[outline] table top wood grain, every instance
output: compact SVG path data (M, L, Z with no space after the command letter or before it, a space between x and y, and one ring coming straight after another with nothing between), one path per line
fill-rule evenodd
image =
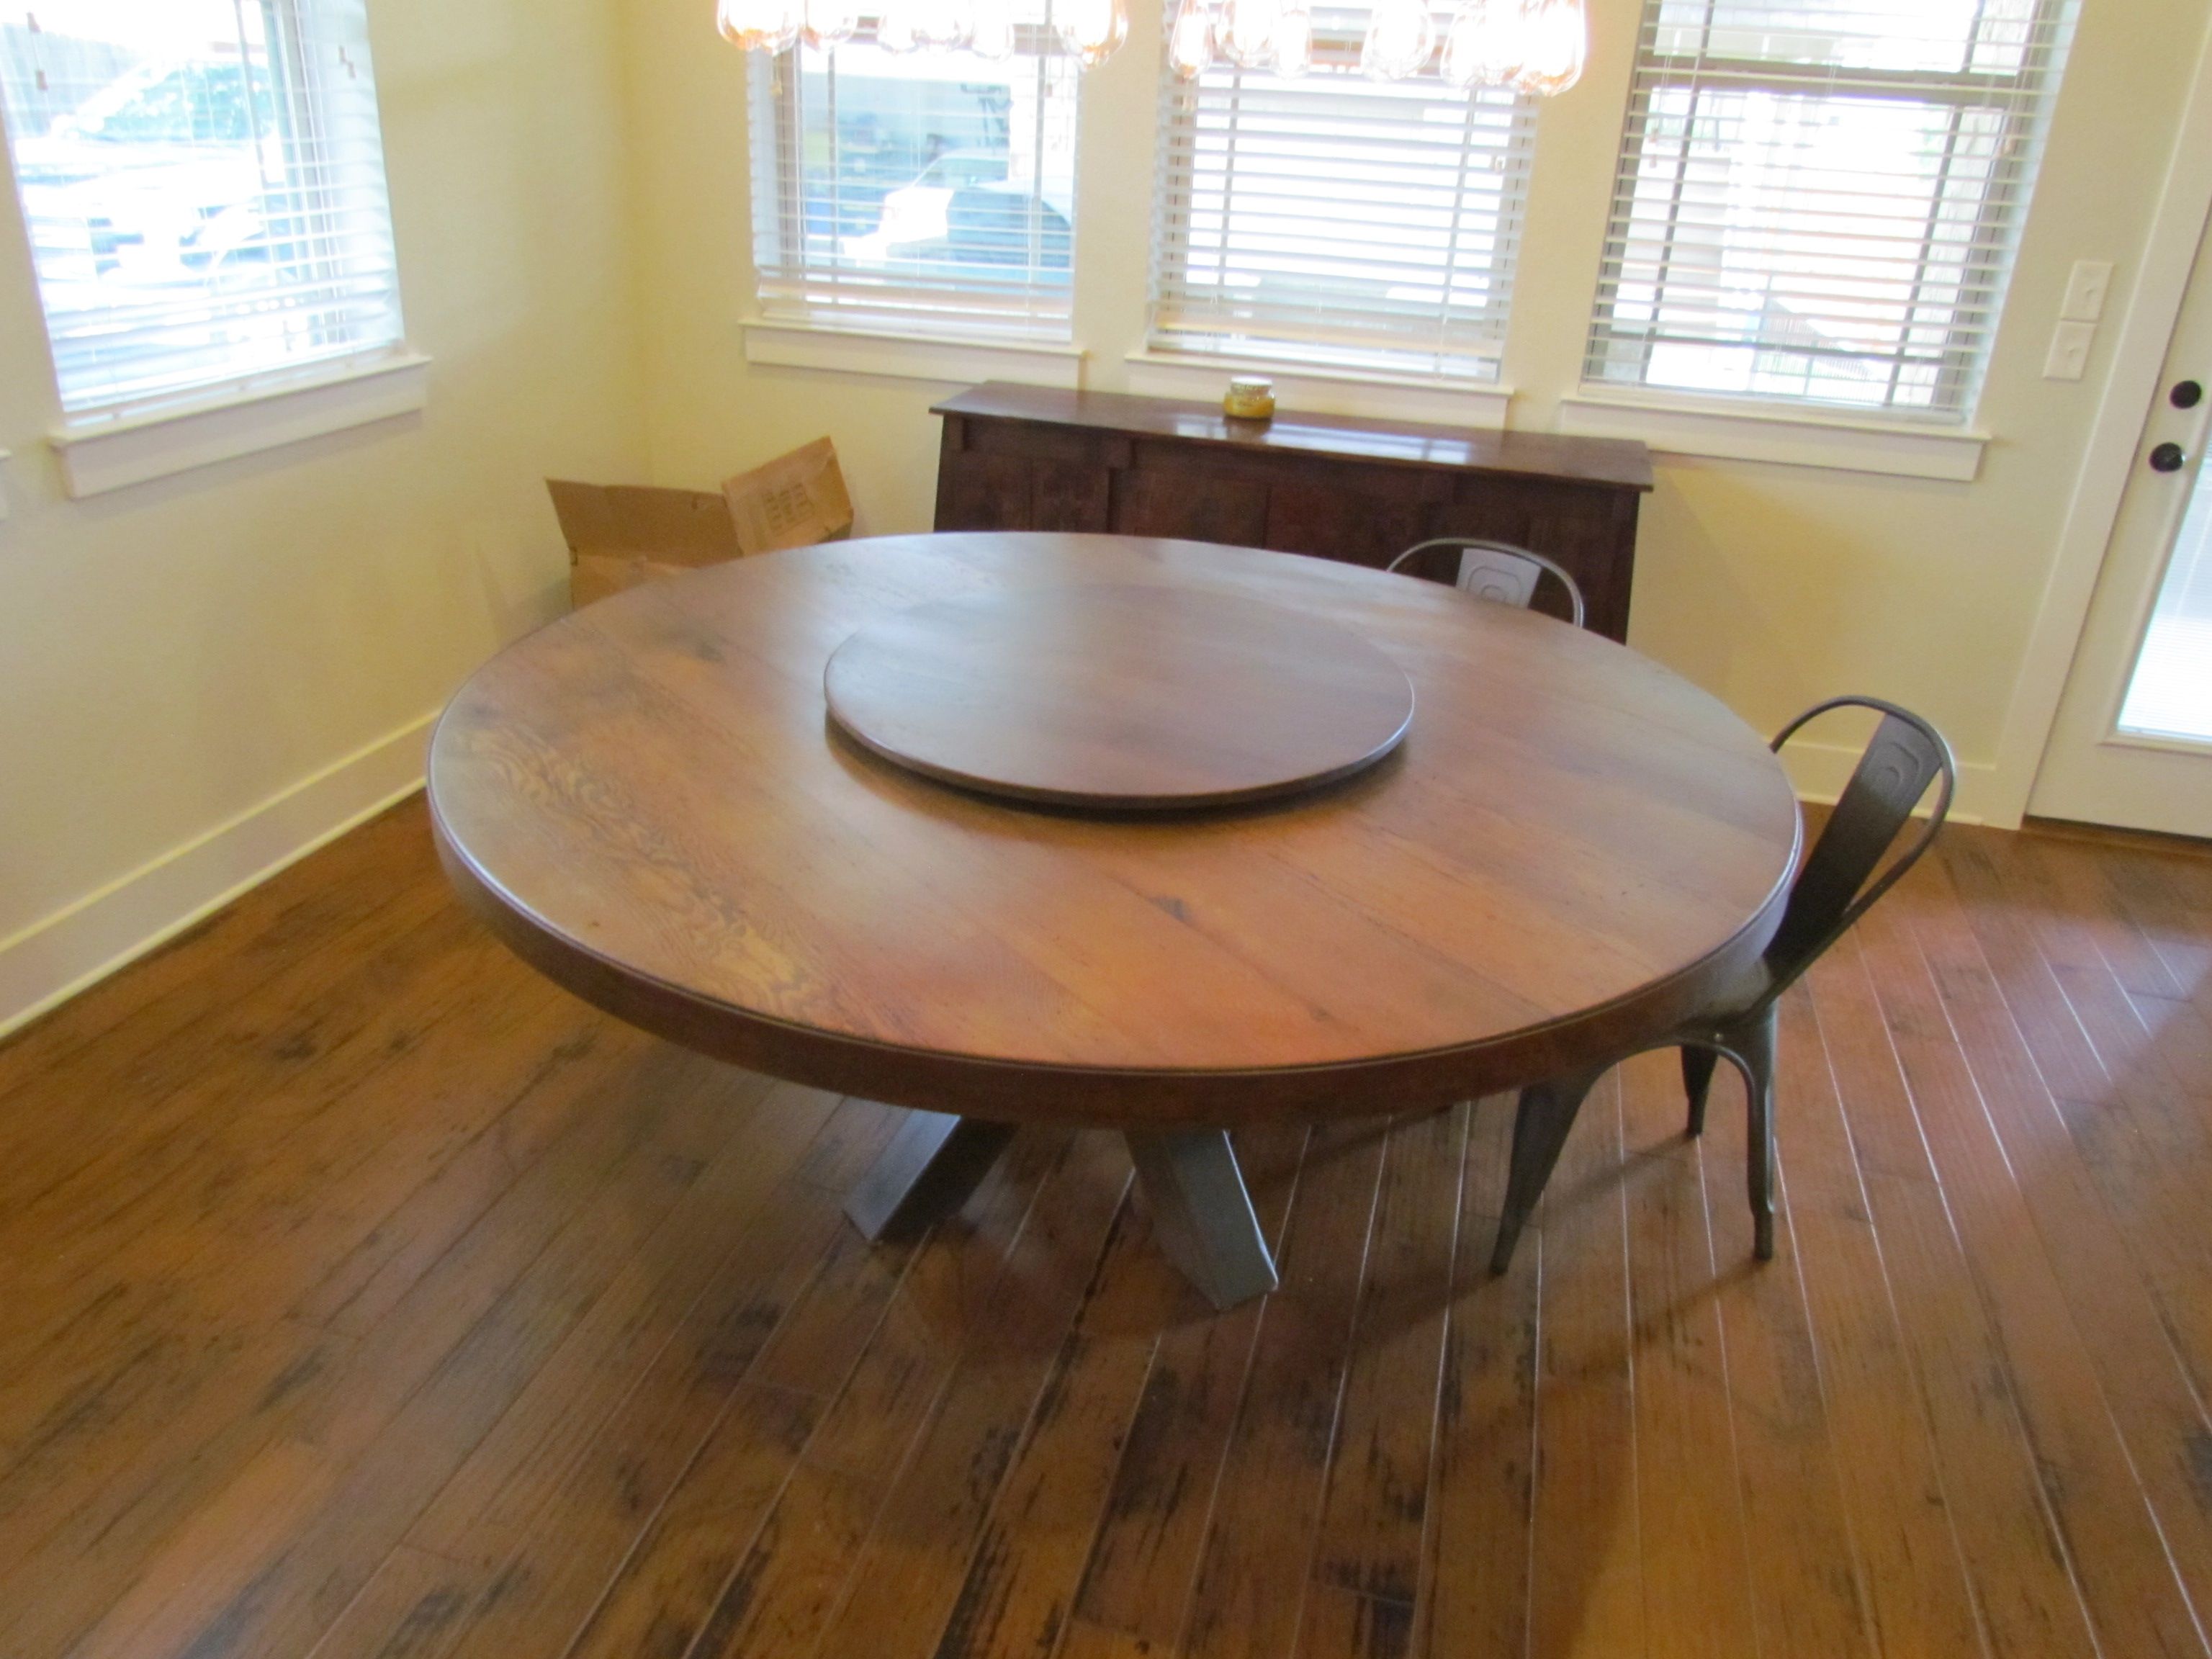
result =
M1381 762L1403 741L1416 710L1409 678L1385 653L1334 623L1249 598L1155 583L1091 584L985 593L902 611L860 631L832 654L824 678L828 712L839 730L871 751L933 778L993 796L1108 811L1190 811L1290 797L1346 779Z
M1190 544L1042 534L957 534L854 542L745 560L618 596L545 629L488 664L454 699L433 739L432 817L448 873L509 945L570 990L651 1031L774 1075L899 1103L1009 1120L1221 1124L1413 1109L1520 1085L1660 1037L1756 958L1778 923L1799 847L1800 816L1785 777L1761 740L1714 698L1643 656L1557 623L1422 581L1309 558ZM1348 628L1391 658L1416 687L1421 713L1406 744L1379 768L1311 798L1227 814L1106 819L984 799L916 775L835 738L826 714L824 665L848 639L902 611L957 598L1085 584L1150 586L1267 604Z

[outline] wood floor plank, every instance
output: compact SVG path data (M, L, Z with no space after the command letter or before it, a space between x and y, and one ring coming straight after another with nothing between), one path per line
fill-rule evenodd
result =
M1325 1586L1396 1607L1353 1609L1348 1635L1360 1641L1409 1642L1421 1583L1449 1305L1467 1159L1467 1114L1459 1110L1394 1123L1387 1142L1356 1326L1357 1338L1343 1390L1309 1595ZM1311 1658L1367 1650L1339 1647L1346 1621L1322 1617L1302 1626L1297 1651Z
M252 890L118 975L94 987L0 1044L0 1150L13 1164L34 1148L50 1146L56 1126L49 1114L15 1109L42 1097L57 1068L90 1085L96 1077L114 1084L127 1066L167 1046L212 1014L234 1008L267 983L297 969L305 952L340 945L361 949L356 927L390 908L437 901L422 882L390 880L393 870L420 871L429 842L427 812L419 799L395 807ZM144 1100L126 1090L87 1088L71 1122L79 1132L126 1121L144 1109Z
M1790 1176L1806 1162L1812 1139L1798 1113L1785 1114L1781 1125L1775 1262L1757 1264L1751 1212L1744 1192L1747 1133L1741 1084L1723 1066L1709 1107L1709 1128L1698 1150L1715 1266L1712 1295L1727 1357L1734 1449L1741 1484L1748 1577L1758 1651L1767 1659L1870 1659L1876 1649L1863 1582L1863 1565L1852 1534L1836 1455L1837 1421L1830 1412L1805 1285ZM1781 1064L1791 1079L1824 1063L1816 1032L1791 1019L1782 1039L1786 1048ZM1802 1091L1792 1087L1786 1095L1792 1107L1802 1105Z
M1425 1513L1424 1571L1417 1597L1412 1650L1439 1656L1474 1653L1522 1654L1527 1648L1533 1559L1537 1416L1540 1233L1531 1233L1504 1277L1493 1279L1487 1271L1490 1250L1503 1210L1514 1102L1503 1097L1470 1107L1430 1484Z
M1382 1126L1353 1123L1316 1128L1309 1144L1295 1210L1279 1263L1283 1285L1265 1304L1244 1395L1225 1457L1182 1642L1188 1656L1248 1656L1275 1659L1295 1650L1307 1574L1294 1573L1292 1563L1311 1565L1376 1206L1386 1137Z
M1083 1133L1042 1191L1033 1218L1009 1262L1003 1304L963 1355L936 1412L893 1486L854 1567L848 1591L824 1632L819 1650L824 1659L929 1659L950 1621L1014 1455L1026 1436L1053 1369L1097 1273L1117 1214L1131 1194L1133 1177L1120 1136L1096 1131Z
M872 1337L723 1589L691 1649L696 1659L811 1651L820 1641L884 1501L968 1346L993 1316L993 1301L1046 1180L1067 1152L1066 1137L1034 1132L1020 1136L957 1218L942 1224L915 1252Z
M1266 1303L1252 1303L1224 1315L1212 1315L1194 1293L1185 1297L1159 1339L1088 1561L1057 1650L1061 1659L1091 1659L1174 1651L1183 1630L1231 1437L1237 1423ZM1238 1134L1236 1148L1253 1188L1256 1212L1279 1261L1310 1138L1302 1129Z
M896 1243L872 1246L838 1217L819 1266L734 1389L728 1407L659 1511L645 1528L572 1645L576 1659L628 1659L639 1653L684 1653L696 1640L834 1400L838 1398L871 1343L913 1257L912 1247ZM842 1108L828 1138L865 1154L868 1141L850 1137L852 1114Z
M255 1460L212 1501L210 1514L289 1515L289 1524L217 1528L220 1553L205 1559L205 1518L198 1516L145 1563L137 1586L104 1615L83 1644L83 1659L191 1653L195 1658L306 1649L329 1627L441 1487L665 1220L737 1128L724 1076L686 1062L690 1088L669 1091L647 1110L616 1120L616 1141L556 1171L571 1182L541 1195L557 1212L537 1249L449 1255L454 1279L423 1286L425 1302L450 1291L461 1317L415 1321L406 1302L364 1343L354 1370L359 1392L332 1392L292 1437ZM447 1346L437 1340L439 1325L457 1323L484 1303Z
M775 1269L787 1267L790 1294L827 1244L831 1207L823 1204L778 1216L778 1229L764 1237L732 1231L729 1218L757 1212L763 1200L793 1170L835 1109L836 1099L811 1091L781 1088L767 1091L747 1115L754 1130L702 1173L665 1233L665 1244L633 1260L409 1529L409 1543L455 1559L498 1559L546 1503L550 1484L564 1479L567 1468L682 1336L693 1335L706 1352L689 1354L693 1369L714 1369L713 1346L729 1325L728 1345L747 1353L763 1345L788 1299L763 1291L780 1283ZM712 1316L702 1321L699 1304L713 1297ZM675 1386L688 1404L689 1378Z
M1719 1278L1706 1218L1705 1173L1698 1144L1686 1134L1687 1109L1675 1055L1665 1052L1639 1056L1621 1069L1619 1079L1626 1169L1631 1334L1636 1357L1634 1382L1636 1479L1648 1654L1698 1656L1715 1651L1754 1653L1758 1648L1727 1344L1717 1304ZM1716 1188L1741 1190L1738 1171L1718 1170L1711 1176Z
M1618 1074L1593 1090L1568 1140L1542 1206L1540 1231L1533 1242L1540 1252L1541 1295L1534 1554L1528 1651L1533 1659L1564 1659L1645 1651L1646 1638L1636 1462L1634 1385L1627 1315L1630 1305Z
M1916 890L1903 900L1904 920L1919 945L1994 1133L2012 1171L2035 1171L2019 1188L2087 1361L2096 1372L2118 1433L2200 1626L2212 1592L2212 1498L2193 1469L2195 1449L2206 1443L2208 1416L2156 1302L2148 1291L2130 1239L2133 1206L2112 1207L2066 1129L1962 914L1956 895L1945 884L1923 901Z
M453 1510L434 1504L415 1530L426 1538L459 1525L453 1548L435 1553L478 1568L484 1584L440 1654L563 1653L591 1617L672 1490L694 1465L760 1352L809 1285L842 1220L826 1193L787 1211L767 1209L708 1172L686 1201L705 1228L725 1227L731 1214L756 1214L756 1222L714 1242L672 1228L666 1260L720 1261L702 1290L691 1273L670 1273L638 1308L683 1306L682 1320L601 1423L580 1405L575 1431L562 1436L534 1409L576 1339L544 1368L499 1427L522 1421L524 1431L506 1436L490 1466L507 1472L488 1500L477 1458L446 1488L470 1492ZM787 1176L833 1108L820 1097L763 1103L787 1136L781 1153L750 1144L733 1164L760 1190ZM593 1316L628 1300L617 1286L601 1297ZM617 1379L631 1374L623 1364L601 1361L602 1372ZM652 1321L630 1314L625 1329L652 1329ZM458 1520L469 1504L482 1501L480 1513Z
M1855 1145L1921 1146L1919 1170L1862 1166L1866 1189L1918 1387L1925 1406L1955 1529L1994 1650L2088 1656L2096 1649L2069 1550L2034 1465L2014 1378L2007 1369L2002 1342L1984 1305L1927 1152L1925 1138L1869 974L1854 940L1847 939L1814 971L1814 991Z
M1510 1274L1486 1274L1513 1115L1503 1100L1418 1121L1239 1134L1258 1212L1286 1270L1283 1293L1216 1316L1157 1253L1109 1139L1025 1133L961 1214L915 1243L871 1248L838 1212L902 1114L772 1085L648 1040L568 1000L477 933L446 893L418 804L380 818L0 1048L0 1194L29 1200L0 1211L0 1651L9 1659L1183 1659L1236 1652L1281 1659L1639 1659L1674 1652L1769 1659L2212 1659L2212 854L2120 836L1960 830L1782 1005L1779 1260L1752 1266L1741 1086L1723 1072L1705 1138L1686 1141L1671 1059L1642 1059L1595 1091Z
M1832 1559L1839 1579L1848 1562L1876 1650L1883 1655L1977 1655L1989 1652L1928 1417L1898 1316L1895 1294L1853 1146L1820 1012L1810 989L1801 984L1783 1001L1778 1084L1784 1231L1803 1289L1850 1548ZM1768 1620L1761 1634L1788 1621Z
M1031 1422L979 1541L936 1651L940 1655L1015 1659L1049 1659L1062 1635L1108 1507L1125 1447L1164 1333L1176 1324L1212 1318L1195 1291L1156 1246L1144 1204L1125 1205L1105 1249L1097 1282L1055 1361Z
M483 1593L488 1571L403 1547L385 1559L354 1601L313 1648L307 1659L427 1659L446 1644Z
M1902 903L1869 919L1861 930L1865 955L1892 1038L1944 1187L1950 1217L1991 1320L1993 1338L2054 1520L2066 1540L2079 1590L2100 1641L2108 1650L2202 1659L2206 1650L2193 1611L2164 1557L2164 1541L2103 1387L2055 1275L1930 974L1906 923Z

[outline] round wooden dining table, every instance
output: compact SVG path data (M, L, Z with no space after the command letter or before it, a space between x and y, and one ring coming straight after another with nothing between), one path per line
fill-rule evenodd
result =
M910 1109L847 1210L871 1237L925 1224L963 1203L1019 1124L1050 1120L1126 1133L1161 1245L1218 1306L1275 1284L1227 1132L1259 1122L1422 1111L1584 1069L1659 1041L1754 964L1778 925L1802 837L1796 798L1766 744L1716 699L1653 661L1595 635L1430 581L1289 554L1105 536L983 533L881 538L753 557L631 591L559 621L495 658L454 698L433 738L428 792L441 857L460 893L517 953L575 994L648 1032L769 1075ZM1207 781L1278 780L1206 799ZM1300 786L1297 759L1334 757Z

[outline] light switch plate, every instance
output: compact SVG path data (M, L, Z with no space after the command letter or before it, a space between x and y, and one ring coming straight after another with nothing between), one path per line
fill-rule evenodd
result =
M2094 324L2101 321L2108 300L2114 270L2112 262L2083 261L2075 264L2060 315L2065 320Z
M2084 379L2096 333L2096 325L2081 321L2063 321L2057 327L2044 371L2045 380L2062 381L2079 381Z

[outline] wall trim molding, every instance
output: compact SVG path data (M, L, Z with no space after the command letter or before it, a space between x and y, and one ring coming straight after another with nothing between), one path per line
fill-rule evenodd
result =
M64 426L50 435L69 496L82 499L420 411L428 406L429 359L418 354L403 353L364 364L349 363L286 384L260 387L185 408Z
M1741 460L1960 483L1975 482L1990 436L1980 432L1854 421L1760 403L1734 406L1682 404L1661 399L1593 392L1589 389L1560 400L1557 429L1570 435L1643 441L1659 453Z
M743 325L744 354L748 363L965 385L979 380L997 380L1073 390L1081 389L1087 353L1077 346L1048 342L909 334L785 322L748 321Z
M267 800L0 942L0 1036L4 1036L141 957L297 861L418 791L423 786L428 740L435 714L422 716L292 786Z
M2196 75L2168 166L2075 489L2011 697L1999 744L1992 823L2017 829L2026 816L2134 471L2136 456L2212 212L2212 29L2198 45Z

